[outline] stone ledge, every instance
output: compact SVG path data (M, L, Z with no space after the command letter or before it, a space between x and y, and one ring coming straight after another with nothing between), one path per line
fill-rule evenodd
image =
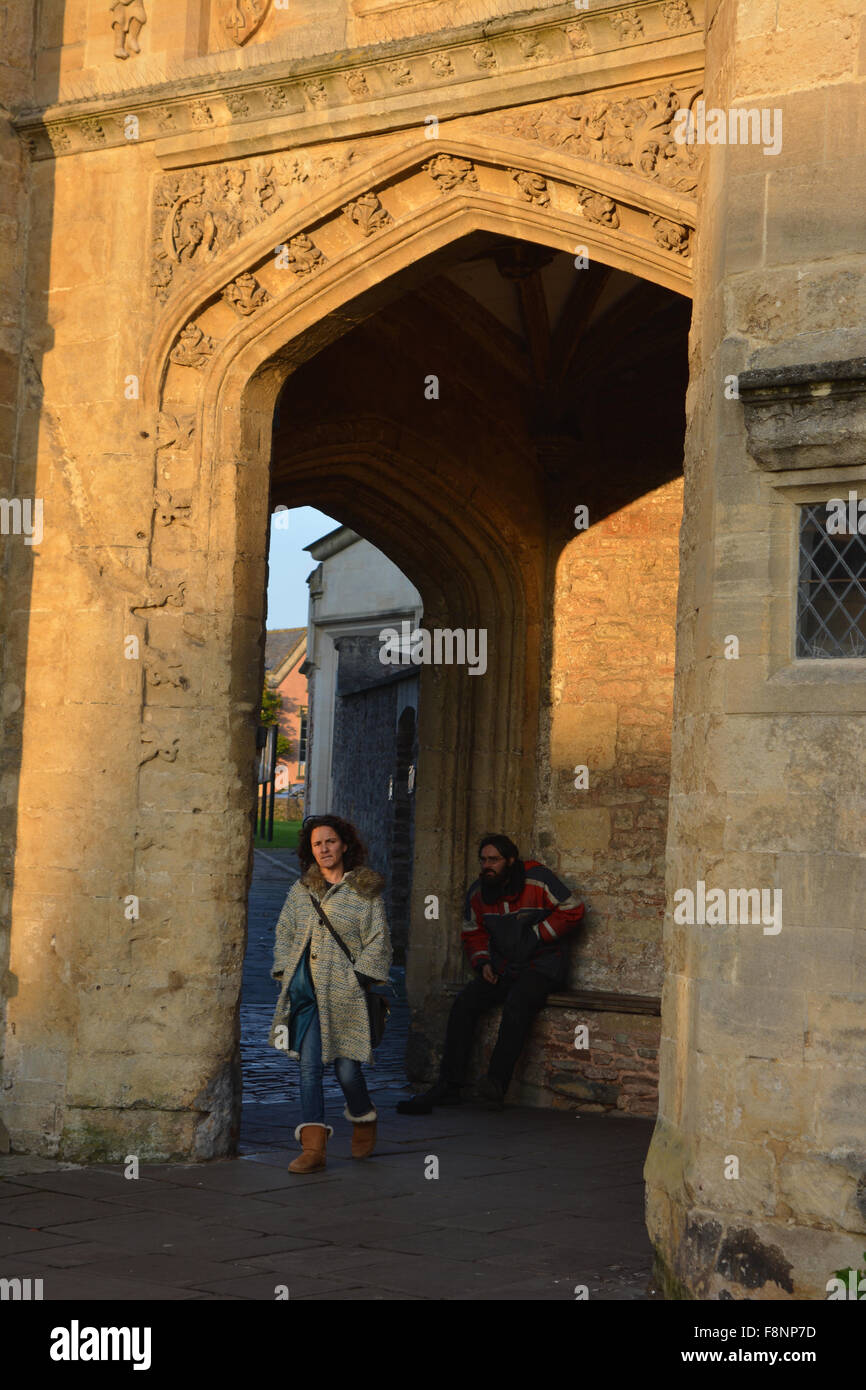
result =
M771 471L861 465L866 455L866 358L860 357L847 360L753 369L738 375L738 392L743 403L749 453L761 467Z

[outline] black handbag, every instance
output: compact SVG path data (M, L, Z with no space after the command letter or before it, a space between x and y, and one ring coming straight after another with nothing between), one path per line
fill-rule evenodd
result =
M390 1004L384 996L373 991L359 980L364 993L367 1007L371 1042L371 1046L374 1050L382 1041L387 1021L390 1015ZM310 891L309 895L321 923L327 928L354 967L354 958L328 918L318 899Z

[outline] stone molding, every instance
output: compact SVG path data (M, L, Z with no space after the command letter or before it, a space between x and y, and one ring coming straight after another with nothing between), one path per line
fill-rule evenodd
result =
M356 277L358 253L364 256L366 278L372 273L372 257L407 243L436 221L453 217L455 202L476 209L479 222L502 217L515 225L528 219L544 229L546 245L572 251L577 243L587 243L604 263L627 268L687 295L691 292L690 240L696 212L694 201L631 173L500 137L480 143L441 137L432 158L430 143L422 139L387 159L352 167L318 198L260 222L214 258L204 253L200 264L175 262L168 280L155 283L156 295L166 303L166 313L158 320L145 373L144 397L154 402L167 362L201 371L218 355L228 328L218 311L227 287L248 273L266 293L237 324L297 311L308 296L317 294L325 276L330 286ZM363 198L390 215L371 229L347 217L345 209ZM547 202L529 201L514 180L515 168L543 181ZM615 206L616 220L593 215L595 196ZM208 209L200 205L196 211L200 226L207 224ZM659 227L679 229L676 238L659 235ZM155 246L166 247L165 238L155 226ZM186 246L185 231L176 244ZM178 416L175 404L165 412Z
M665 67L678 74L703 68L703 0L690 0L674 26L671 0L645 0L637 6L594 10L578 17L572 6L560 6L530 18L524 15L352 50L306 59L259 64L238 74L237 69L186 77L173 72L143 88L89 96L19 113L14 122L35 160L156 141L166 168L245 153L253 141L266 150L276 114L287 118L277 143L299 145L321 140L324 123L330 136L406 125L408 108L431 113L447 104L450 113L480 111L572 92L596 90L645 76L660 82ZM612 20L633 9L640 15L640 30L618 30Z
M771 471L796 470L842 466L862 466L866 460L866 357L840 361L756 369L738 374L738 392L743 404L749 452L760 467Z

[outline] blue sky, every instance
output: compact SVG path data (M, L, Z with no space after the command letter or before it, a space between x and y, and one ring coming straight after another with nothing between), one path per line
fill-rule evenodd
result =
M308 591L306 580L316 563L303 548L341 524L312 507L293 508L282 516L288 519L284 530L276 525L276 516L272 518L267 603L267 628L306 627L308 613Z

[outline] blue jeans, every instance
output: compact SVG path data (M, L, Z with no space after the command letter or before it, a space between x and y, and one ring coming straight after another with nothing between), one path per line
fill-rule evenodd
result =
M300 1087L301 1123L325 1123L321 1033L319 1015L317 1010L307 1026L300 1048ZM360 1061L339 1056L334 1062L335 1074L343 1092L350 1116L359 1117L374 1109L363 1075Z

